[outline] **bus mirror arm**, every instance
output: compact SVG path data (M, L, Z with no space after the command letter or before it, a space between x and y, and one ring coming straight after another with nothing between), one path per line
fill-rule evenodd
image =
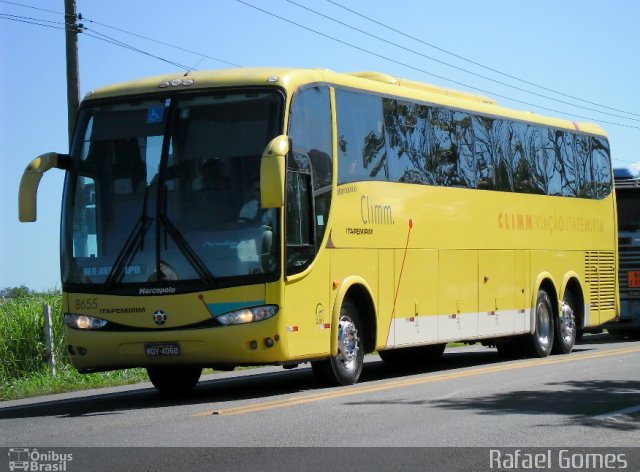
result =
M38 187L43 174L53 168L57 168L63 170L69 170L71 167L71 157L65 154L51 153L47 153L39 156L31 161L25 170L21 179L19 190L19 213L18 217L20 222L32 222L37 220L37 209L36 207Z
M261 198L261 202L262 208L282 208L284 204L285 168L285 159L291 148L291 141L289 137L285 135L279 135L267 144L263 153L261 160L260 176Z

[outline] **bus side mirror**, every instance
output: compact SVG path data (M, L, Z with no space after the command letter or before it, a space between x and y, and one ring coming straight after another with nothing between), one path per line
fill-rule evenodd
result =
M291 148L290 138L285 135L280 135L269 142L264 151L261 160L260 176L261 202L262 208L282 208L284 204L285 168L285 159Z
M67 155L55 153L46 153L32 160L24 171L19 188L19 213L18 217L20 222L32 222L37 220L37 209L36 207L38 187L43 174L53 168L69 170L71 166L71 158Z

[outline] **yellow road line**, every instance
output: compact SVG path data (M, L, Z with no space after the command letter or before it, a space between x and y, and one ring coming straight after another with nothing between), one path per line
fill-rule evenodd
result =
M220 415L229 416L287 407L331 399L377 392L447 380L451 380L534 367L580 361L598 358L610 357L621 354L628 354L640 352L640 346L636 347L615 349L591 353L579 354L521 361L514 363L504 364L457 372L450 372L438 374L433 374L423 377L398 380L372 385L358 385L327 392L257 403L217 410L212 410L195 414L191 416L201 416Z

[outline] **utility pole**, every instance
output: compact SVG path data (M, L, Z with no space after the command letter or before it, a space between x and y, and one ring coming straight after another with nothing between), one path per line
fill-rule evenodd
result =
M79 106L80 99L79 80L78 47L78 40L77 35L79 31L79 27L77 23L76 4L76 0L64 0L65 4L65 22L66 56L67 88L68 114L69 152L71 151L71 142L75 124L76 116Z

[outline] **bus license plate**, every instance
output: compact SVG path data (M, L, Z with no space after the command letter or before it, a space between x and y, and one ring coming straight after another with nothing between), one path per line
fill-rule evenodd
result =
M628 284L630 288L640 288L640 271L629 271L628 274Z
M180 347L178 343L146 343L145 346L145 352L148 357L176 356L180 355Z

